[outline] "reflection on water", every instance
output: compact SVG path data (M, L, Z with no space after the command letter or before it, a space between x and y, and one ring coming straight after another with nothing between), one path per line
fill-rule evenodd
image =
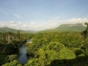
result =
M24 43L19 49L20 49L20 55L18 59L18 61L24 64L27 63L28 60L26 55L27 51L26 52L27 48Z

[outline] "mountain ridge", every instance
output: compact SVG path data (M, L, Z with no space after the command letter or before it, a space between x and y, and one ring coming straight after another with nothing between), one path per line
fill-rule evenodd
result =
M17 32L18 31L24 33L34 33L36 31L32 30L20 30L7 27L0 27L0 32L4 32L2 33L7 32Z
M17 32L18 31L24 33L29 33L42 32L81 32L85 30L86 28L82 23L78 23L76 24L61 24L61 25L57 27L52 29L48 29L40 31L28 30L20 30L7 27L0 27L0 32Z
M77 23L75 24L62 24L59 26L53 29L50 29L42 31L43 32L49 32L47 31L52 32L58 32L56 31L61 32L81 32L85 30L87 28L81 23Z

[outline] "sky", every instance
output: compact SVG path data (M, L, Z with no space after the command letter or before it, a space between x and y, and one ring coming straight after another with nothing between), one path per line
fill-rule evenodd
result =
M0 0L0 27L8 27L16 29L27 30L39 30L50 29L55 28L62 24L72 23L70 24L81 23L88 22L88 0Z

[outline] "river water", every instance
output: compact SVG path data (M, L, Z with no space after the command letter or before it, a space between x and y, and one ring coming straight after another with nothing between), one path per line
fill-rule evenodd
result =
M19 62L24 64L27 63L28 60L26 54L27 54L27 50L26 52L27 48L25 44L24 44L19 48L20 52L20 55L18 59Z
M27 63L28 60L27 57L26 53L27 55L27 50L26 43L33 41L32 40L31 38L30 40L26 40L28 41L20 47L19 46L20 53L20 57L19 55L18 60L19 62L24 64Z

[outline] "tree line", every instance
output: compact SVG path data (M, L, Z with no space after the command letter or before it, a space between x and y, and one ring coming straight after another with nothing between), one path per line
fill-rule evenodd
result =
M4 63L12 61L13 58L13 60L16 59L17 60L18 55L19 51L19 47L29 39L30 39L32 35L31 35L27 33L20 33L19 31L16 33L9 32L1 33L0 34L0 65L4 64Z
M19 63L16 59L17 59L17 56L15 55L9 55L4 59L8 59L8 58L10 59L3 64L1 65L4 66L88 66L88 23L84 23L87 25L85 30L82 32L52 32L48 33L50 32L40 33L36 33L32 35L30 34L27 35L32 36L32 43L28 43L26 44L27 46L27 55L28 59L29 59L27 63L23 65L24 64ZM27 39L28 36L26 35L20 35L21 36L17 36L17 39L18 41L19 39L18 38L22 38L20 40L21 41ZM8 40L6 39L7 42L6 43L12 42L11 41L10 42L8 38ZM2 40L1 38L1 40L4 45L4 42ZM20 34L18 33L15 35L19 35ZM18 43L14 44L15 45ZM4 55L3 56L4 58Z

